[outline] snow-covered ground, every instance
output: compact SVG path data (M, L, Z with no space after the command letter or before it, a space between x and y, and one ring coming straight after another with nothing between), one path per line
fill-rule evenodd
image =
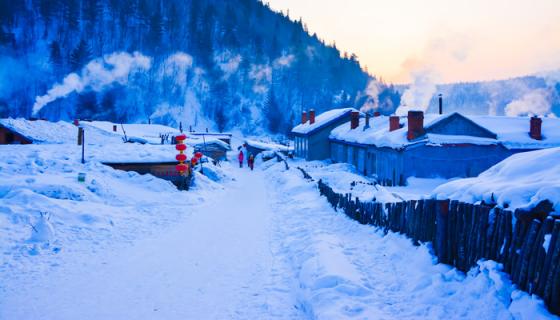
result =
M322 179L326 183L338 193L351 193L353 197L357 197L364 201L393 202L397 202L405 200L415 200L429 198L435 188L450 181L445 179L425 179L412 177L407 180L407 187L398 186L394 187L383 186L376 184L376 180L371 177L366 177L359 173L352 165L345 163L333 163L329 160L321 161L305 161L298 159L291 162L293 166L302 168L316 180Z
M0 253L0 319L377 319L528 319L551 318L540 301L514 289L505 275L490 261L465 275L447 266L435 264L428 246L415 247L406 237L390 233L386 235L372 227L360 225L334 210L319 194L314 182L306 181L293 162L287 171L283 163L260 163L254 172L224 162L220 168L206 167L215 181L197 174L195 187L187 192L179 192L170 183L151 176L117 171L98 163L105 158L119 159L130 153L128 158L151 159L174 157L173 146L116 144L101 146L88 146L89 156L85 165L80 164L80 149L73 145L0 146ZM366 178L359 180L351 168L321 163L301 163L316 179L323 178L341 189L354 188L363 199L374 197L390 199L397 196L385 188L374 191ZM427 187L420 182L414 194L423 194ZM78 182L79 172L87 173L86 182ZM351 187L351 181L363 182Z

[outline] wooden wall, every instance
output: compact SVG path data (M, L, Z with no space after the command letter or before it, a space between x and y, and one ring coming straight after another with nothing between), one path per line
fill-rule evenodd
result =
M31 144L32 142L31 140L25 137L20 134L0 125L0 145L5 144Z

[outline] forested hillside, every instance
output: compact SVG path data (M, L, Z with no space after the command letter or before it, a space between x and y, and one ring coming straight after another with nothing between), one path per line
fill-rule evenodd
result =
M343 54L333 45L327 45L315 35L310 35L302 21L290 19L286 14L271 11L267 5L257 0L27 0L0 0L0 117L32 116L34 106L38 116L53 120L83 118L139 122L151 121L174 125L181 121L185 125L206 126L215 124L218 130L237 128L247 131L258 129L274 132L286 132L298 119L302 108L316 108L319 112L338 106L361 106L371 102L389 111L399 105L399 94L383 84L377 84L371 98L367 89L372 77L365 73L354 55Z

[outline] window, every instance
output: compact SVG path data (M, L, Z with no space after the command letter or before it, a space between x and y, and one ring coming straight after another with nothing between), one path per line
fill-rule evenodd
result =
M7 144L12 144L14 142L15 138L14 134L11 132L7 132L5 136L6 140L5 138Z

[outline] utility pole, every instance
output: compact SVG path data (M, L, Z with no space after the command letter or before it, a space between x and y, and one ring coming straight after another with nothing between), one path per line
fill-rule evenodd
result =
M82 139L81 143L82 149L82 156L81 163L84 164L85 162L85 130L82 128L79 129L82 131L81 139Z

